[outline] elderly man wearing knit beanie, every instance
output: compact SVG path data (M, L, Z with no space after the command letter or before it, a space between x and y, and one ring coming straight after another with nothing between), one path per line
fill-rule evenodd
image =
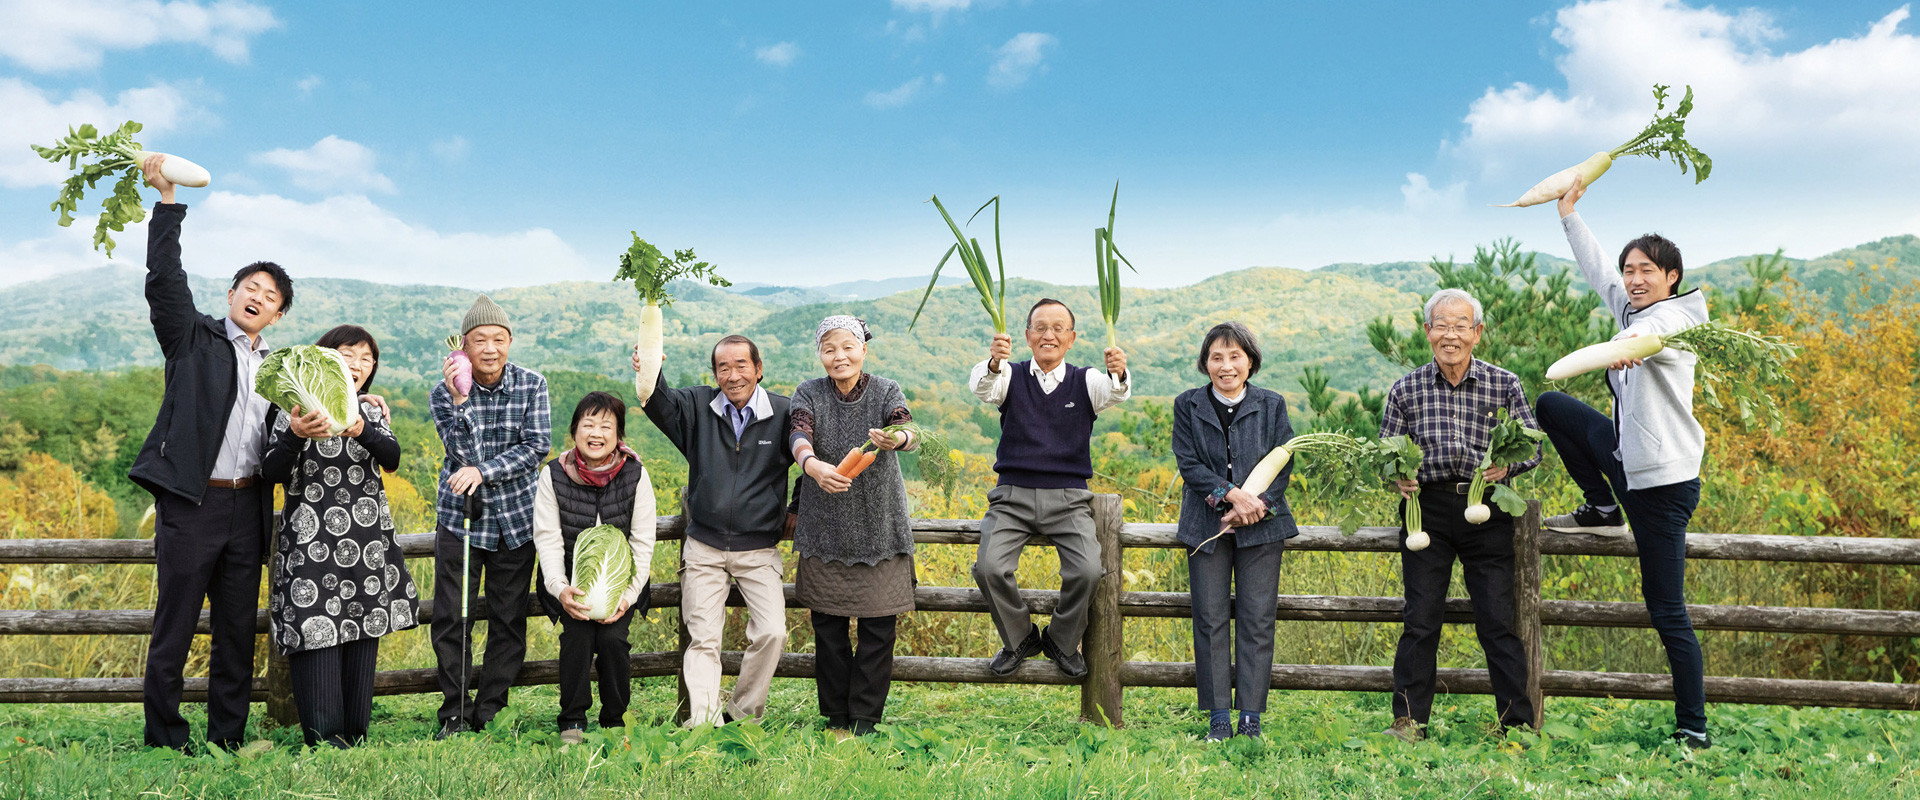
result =
M441 738L484 727L507 702L508 692L524 661L526 646L524 611L535 566L535 548L531 546L537 474L550 448L550 404L546 380L540 374L508 362L513 330L506 312L483 294L466 313L461 324L462 349L471 365L471 385L456 379L463 370L451 357L430 396L431 413L446 451L439 478L435 548L436 568L431 633L444 700L438 714ZM470 703L472 622L482 611L488 624L487 647ZM484 583L485 606L478 603Z

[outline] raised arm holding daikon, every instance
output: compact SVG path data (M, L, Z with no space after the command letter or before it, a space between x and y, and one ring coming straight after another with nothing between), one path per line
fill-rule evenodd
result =
M1656 85L1653 91L1656 101L1656 116L1639 135L1612 150L1597 152L1581 163L1560 171L1538 183L1514 202L1498 207L1527 207L1553 201L1565 194L1577 179L1589 185L1610 169L1615 159L1628 156L1666 157L1678 164L1683 175L1692 169L1697 183L1706 179L1712 170L1712 159L1685 140L1685 121L1693 106L1691 87L1687 86L1683 97L1672 113L1664 114L1668 85Z
M1671 377L1691 397L1697 367L1698 388L1709 407L1735 409L1742 424L1751 424L1758 418L1775 427L1781 417L1770 390L1791 379L1785 364L1797 355L1797 348L1776 336L1735 329L1709 319L1707 303L1697 290L1681 292L1680 284L1685 270L1676 244L1652 233L1628 243L1619 256L1617 271L1605 264L1605 255L1575 208L1587 189L1583 179L1576 178L1558 201L1562 223L1583 273L1622 329L1612 340L1581 348L1557 360L1545 373L1548 380L1563 380L1600 369L1627 370L1638 368L1648 359L1683 359L1693 363Z

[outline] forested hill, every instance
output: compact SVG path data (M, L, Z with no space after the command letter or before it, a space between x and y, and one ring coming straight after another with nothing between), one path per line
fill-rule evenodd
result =
M1320 365L1338 388L1384 387L1399 371L1366 343L1365 322L1389 314L1404 324L1434 285L1434 274L1424 262L1338 264L1312 271L1274 268L1246 268L1173 289L1126 289L1119 337L1138 371L1139 392L1164 396L1199 382L1192 368L1195 347L1208 325L1231 318L1247 323L1260 335L1267 354L1264 383L1292 394L1303 366ZM723 333L743 332L762 344L774 386L788 386L818 373L808 341L819 317L846 312L869 320L876 333L869 369L924 389L961 384L969 366L982 356L989 331L971 286L936 289L915 331L906 329L921 293L916 289L873 299L849 299L794 305L796 299L862 293L852 287L756 287L745 293L683 283L667 316L668 379L683 382L701 378L708 346ZM45 364L67 370L96 370L158 364L161 358L147 321L140 269L116 266L0 289L0 364ZM465 289L313 278L298 281L294 309L267 334L272 345L311 342L328 327L348 321L372 329L383 347L382 381L426 380L437 374L444 340L475 295ZM514 360L530 366L620 376L637 327L639 303L630 287L609 283L567 282L501 290L493 295L515 320ZM1920 238L1892 237L1807 261L1788 259L1789 275L1838 309L1864 285L1895 286L1920 280ZM1070 359L1093 365L1106 338L1093 288L1014 279L1009 288L1007 307L1014 318L1039 296L1060 297L1079 313L1080 343ZM1746 257L1690 268L1688 281L1725 290L1747 284ZM202 310L221 314L225 283L193 276L195 298ZM1546 273L1571 264L1542 255L1536 262ZM857 289L896 288L900 283L874 282Z
M1139 390L1160 396L1195 383L1194 348L1209 324L1237 318L1258 331L1268 352L1268 373L1289 383L1305 364L1322 364L1340 385L1387 381L1395 371L1366 344L1365 321L1386 314L1405 316L1418 306L1418 295L1337 274L1257 267L1174 289L1125 291L1120 340L1139 372ZM708 347L723 333L744 332L763 347L770 384L788 386L820 373L809 341L817 321L828 313L851 313L869 321L875 332L868 369L918 387L960 383L984 351L991 332L971 286L936 289L914 331L908 330L920 293L906 292L873 300L782 306L701 285L680 284L666 318L669 381L700 380ZM148 323L140 271L116 267L0 290L0 363L49 365L66 370L96 370L159 364L160 354ZM330 326L350 321L373 330L382 347L381 382L437 378L443 343L475 295L469 290L317 278L298 281L294 307L266 336L272 346L311 342ZM639 302L630 287L609 283L567 282L501 290L492 295L514 320L513 360L537 368L621 375L638 328ZM1106 338L1092 287L1057 285L1017 279L1010 282L1007 307L1016 319L1035 300L1046 295L1064 300L1076 310L1082 335L1071 360L1095 365ZM223 314L225 284L196 276L192 280L198 306L210 313Z

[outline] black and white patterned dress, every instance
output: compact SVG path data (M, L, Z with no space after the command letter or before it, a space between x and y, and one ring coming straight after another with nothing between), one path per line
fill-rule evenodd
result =
M377 406L362 401L361 412L367 423L357 438L300 439L289 431L289 415L279 414L262 468L266 480L285 484L285 505L270 566L269 612L274 640L284 654L316 650L411 628L417 624L418 593L393 536L394 528L379 469L397 467L401 449Z

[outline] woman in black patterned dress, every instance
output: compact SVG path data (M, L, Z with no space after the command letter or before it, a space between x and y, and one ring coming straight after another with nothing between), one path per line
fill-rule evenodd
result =
M265 479L285 485L285 504L270 567L269 612L274 642L288 658L294 698L308 746L350 747L364 738L370 723L374 674L380 636L416 626L419 596L393 536L394 527L379 471L397 469L401 450L379 405L361 400L361 420L337 437L327 436L325 414L278 415L262 468ZM316 344L338 350L347 360L357 396L366 390L378 366L378 345L360 326L342 325L325 333Z

